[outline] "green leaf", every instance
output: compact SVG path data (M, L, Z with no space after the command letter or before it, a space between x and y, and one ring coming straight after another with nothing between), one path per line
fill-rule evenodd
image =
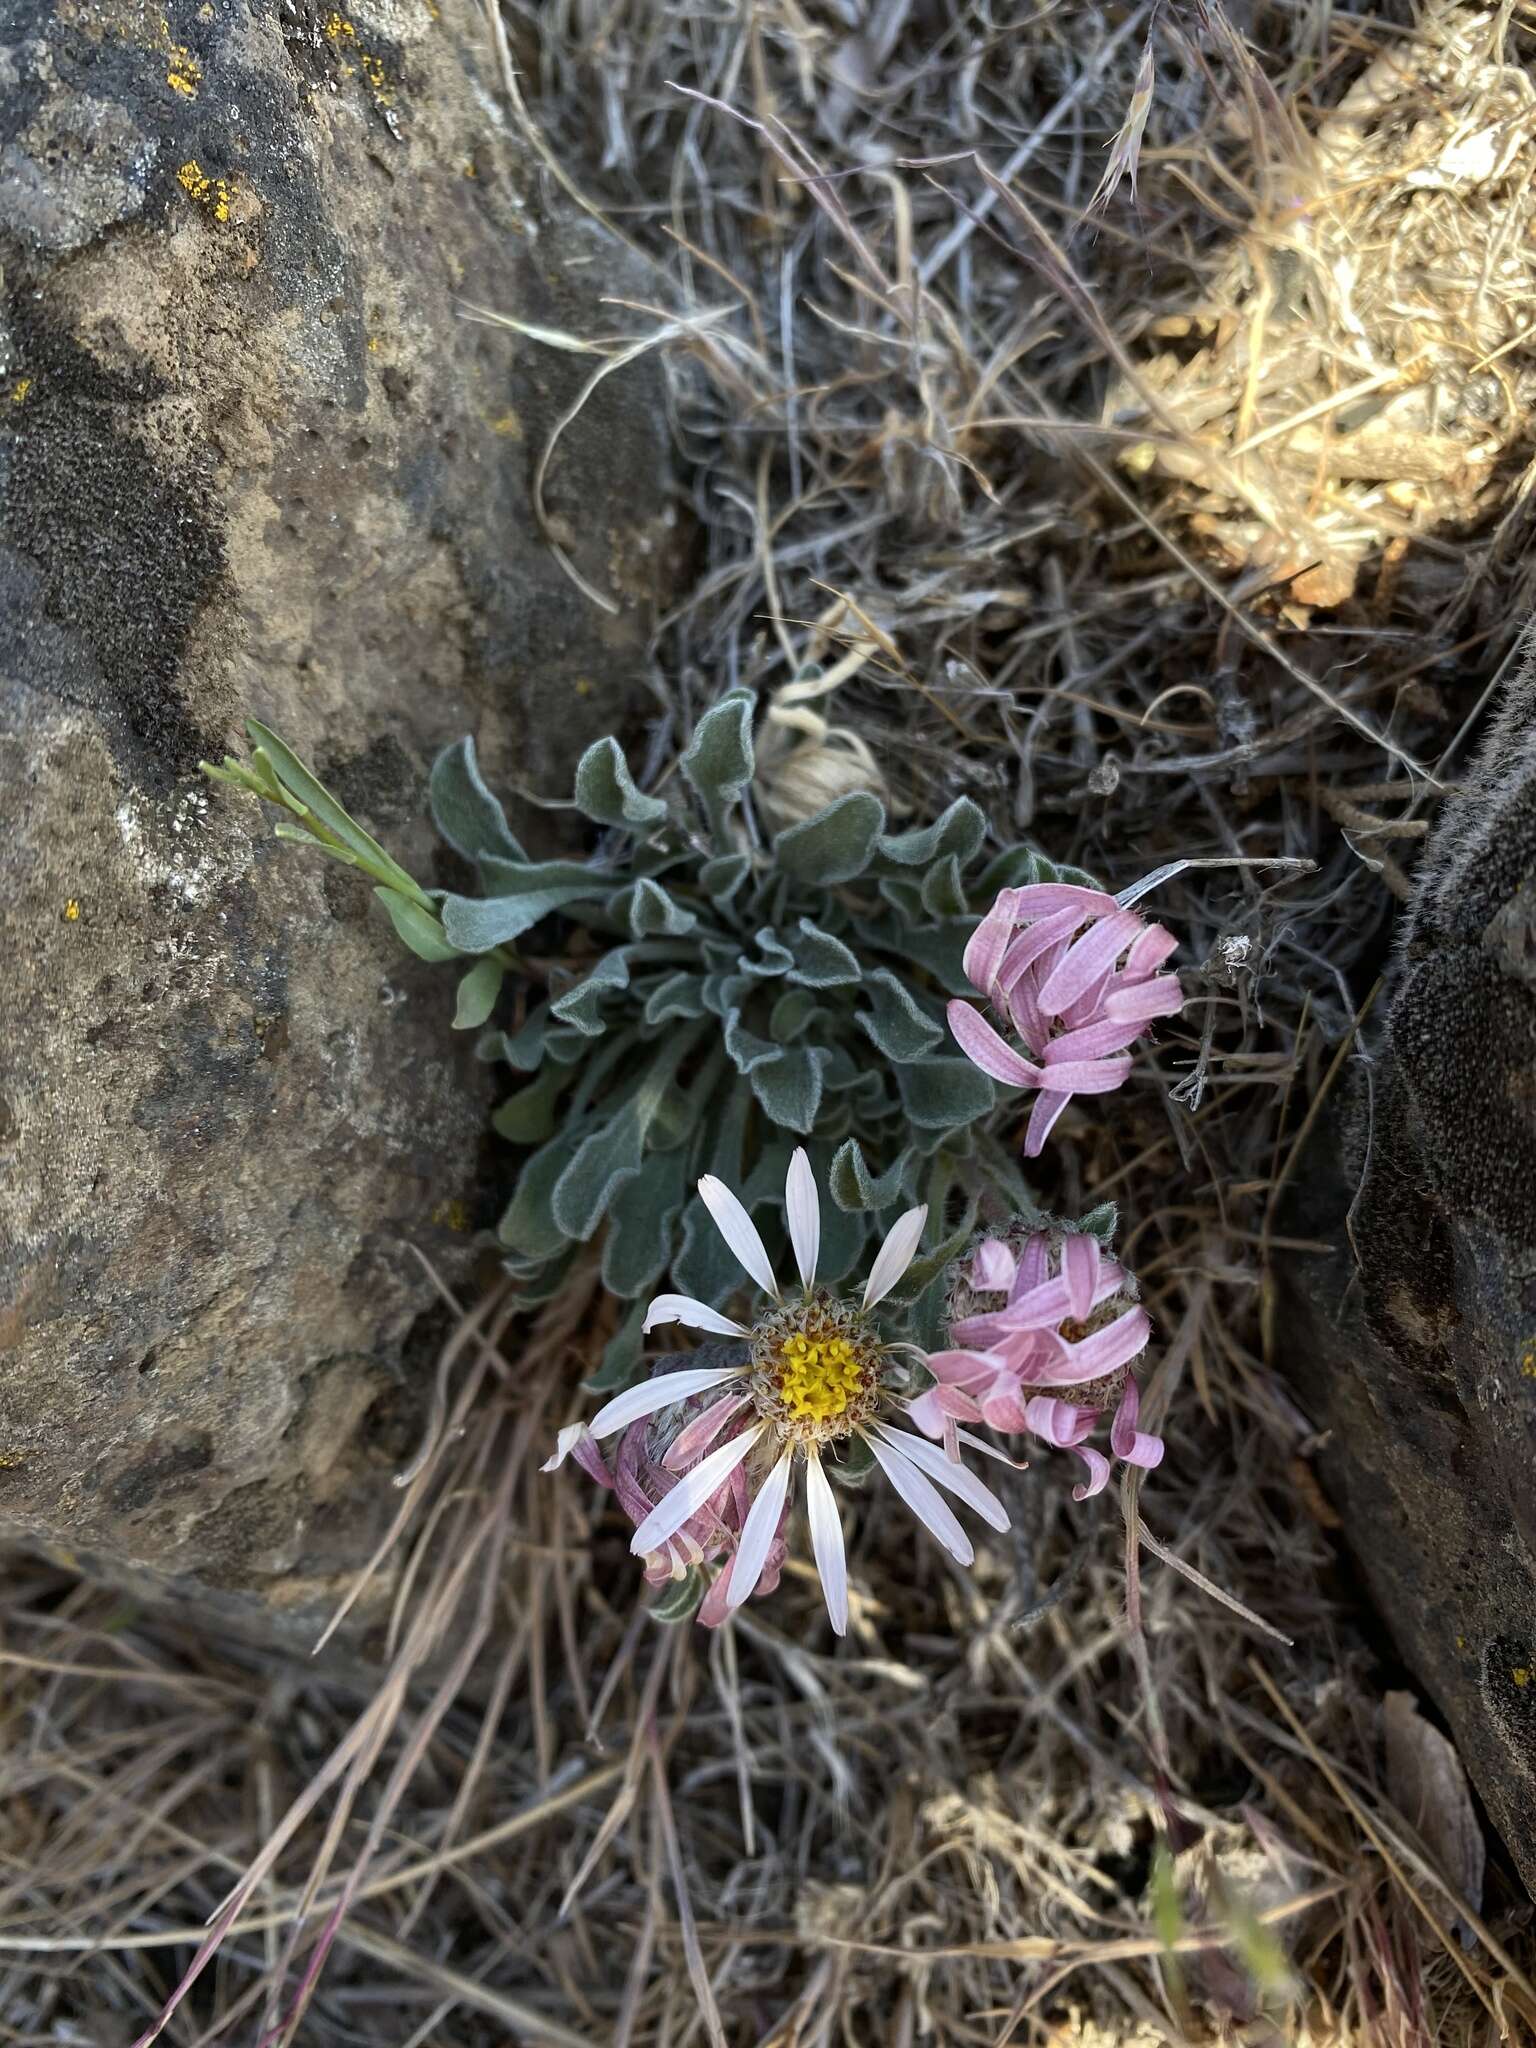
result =
M883 829L886 814L878 798L866 791L853 791L838 799L808 821L780 832L772 843L777 865L795 880L829 886L844 882L864 873Z
M980 847L985 835L986 823L984 814L972 799L959 797L930 825L893 835L882 835L879 844L879 852L883 860L910 867L926 867L947 856L957 856L962 865L970 861Z
M626 919L632 937L638 940L648 937L685 935L697 925L697 914L681 906L660 884L650 879L640 879L628 889L616 893L605 907L610 916Z
M700 885L715 903L724 906L731 901L751 871L751 858L745 853L732 853L714 857L704 863L699 871Z
M533 1072L539 1068L545 1057L545 1040L550 1011L546 1005L531 1013L515 1034L503 1034L500 1050L501 1057L517 1071Z
M677 1289L717 1308L751 1285L724 1241L700 1198L693 1196L684 1210L681 1247L672 1260L672 1276Z
M508 1142L521 1145L539 1144L554 1134L555 1112L560 1097L570 1080L569 1070L550 1061L531 1082L515 1092L498 1107L491 1118L493 1129Z
M647 1302L643 1299L636 1302L604 1348L599 1370L585 1382L591 1391L613 1393L626 1387L638 1376L643 1361L644 1345L643 1325Z
M582 1135L582 1126L562 1130L527 1161L519 1173L513 1197L498 1226L498 1239L511 1251L527 1259L541 1260L559 1253L569 1240L554 1219L552 1200L555 1187L574 1156Z
M896 1077L906 1115L914 1126L933 1129L956 1128L988 1115L996 1103L993 1083L965 1058L936 1056L895 1068Z
M771 1042L758 1036L746 1028L741 1021L740 1007L731 1010L726 1019L724 1038L725 1048L738 1072L745 1076L751 1075L755 1069L780 1056L780 1049Z
M294 798L358 857L361 863L383 879L393 882L412 898L422 895L414 881L373 838L359 827L337 800L278 736L253 718L246 722L247 735L264 758L268 769Z
M833 1159L828 1182L834 1203L845 1212L864 1213L886 1210L911 1192L910 1171L912 1155L909 1150L902 1152L883 1174L876 1176L869 1170L859 1139L851 1137L840 1146Z
M896 975L887 969L878 969L865 978L864 991L870 1000L870 1009L859 1011L856 1022L881 1053L889 1060L906 1063L930 1053L943 1039L943 1029L919 1005Z
M1023 844L1004 849L990 862L975 881L972 892L972 903L989 904L999 889L1058 882L1101 891L1104 884L1081 868L1052 862L1036 850Z
M754 770L752 731L753 699L750 692L732 691L698 720L692 740L681 759L681 773L701 799L718 844L728 840L729 812L750 784Z
M610 1204L602 1264L603 1283L610 1294L627 1300L653 1288L666 1266L673 1250L675 1229L686 1196L684 1155L676 1151L649 1155L641 1171L620 1188Z
M938 918L965 916L970 909L959 858L951 853L935 863L924 876L921 891L922 906L928 916Z
M753 992L754 984L750 976L742 973L708 973L701 986L701 1000L706 1010L726 1020Z
M527 860L523 849L509 828L501 805L487 787L479 770L473 738L467 736L441 750L432 767L429 788L431 811L439 833L456 852L474 862L487 855L518 862Z
M857 984L862 980L863 972L858 958L843 941L820 929L808 919L802 918L791 942L795 963L792 979L806 987L817 988Z
M833 1452L823 1460L823 1468L832 1480L851 1489L858 1489L865 1484L875 1466L875 1455L862 1435L854 1434L840 1441Z
M900 950L907 965L924 970L950 995L975 994L962 969L964 951L974 929L974 921L968 918L963 920L946 920L943 924L916 923L900 933ZM861 926L861 937L880 943L879 928ZM880 949L887 952L896 950L888 936Z
M647 996L642 1013L646 1024L655 1025L672 1018L697 1019L705 1013L702 982L696 974L679 970L657 983Z
M461 949L447 940L443 928L435 917L389 887L376 884L374 892L384 905L398 936L413 953L427 961L440 962L461 957Z
M782 1049L773 1059L757 1063L750 1069L750 1086L768 1117L780 1127L802 1135L812 1131L822 1099L825 1070L831 1054L821 1046L793 1046Z
M626 760L614 737L609 736L595 742L582 756L577 767L574 792L576 807L587 817L604 826L649 829L661 823L668 814L664 800L642 793L635 785Z
M754 959L743 953L740 957L740 968L743 973L758 979L774 978L785 975L794 965L794 956L783 944L771 926L765 926L756 931L755 940L759 957Z
M1112 1244L1118 1228L1118 1208L1113 1199L1100 1204L1077 1219L1071 1227L1075 1232L1099 1238L1107 1250Z
M452 1026L456 1029L476 1029L485 1024L493 1011L504 976L504 966L491 956L481 960L462 977L458 985L456 1010Z
M603 956L595 968L578 984L550 1002L549 1011L552 1016L588 1037L598 1037L608 1028L601 1012L607 998L627 988L629 980L629 963L627 953L620 947Z
M769 1029L774 1042L788 1045L804 1033L815 1019L827 1017L810 991L793 987L777 998L770 1016Z
M450 894L444 897L441 909L443 925L461 951L485 952L520 937L553 911L590 898L597 892L592 884L568 883L516 894L479 899Z
M583 1140L558 1180L552 1195L552 1216L564 1236L583 1242L593 1234L621 1186L639 1172L643 1155L644 1134L640 1109L633 1097L612 1120L603 1124Z

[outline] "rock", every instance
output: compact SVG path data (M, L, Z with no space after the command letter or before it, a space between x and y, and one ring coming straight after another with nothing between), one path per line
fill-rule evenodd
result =
M1331 1243L1327 1258L1292 1255L1281 1270L1283 1361L1318 1427L1330 1433L1320 1466L1366 1580L1406 1661L1449 1722L1460 1756L1534 1898L1536 1894L1536 1083L1536 659L1529 653L1463 793L1446 804L1406 924L1384 1043L1368 1070L1355 1062L1342 1100L1297 1168L1285 1232Z
M0 1528L304 1647L389 1513L445 1314L409 1246L464 1276L475 1226L496 1214L483 1160L491 1074L450 1031L454 976L406 957L362 881L273 841L271 818L198 777L254 713L276 728L424 881L448 879L424 816L425 773L438 746L470 730L497 785L566 794L576 753L634 706L670 556L661 397L655 369L639 364L606 381L563 437L545 489L550 521L605 610L563 573L531 509L533 465L596 362L459 317L464 300L588 334L612 329L602 294L646 289L636 261L573 208L551 213L506 125L478 11L391 0L348 14L171 0L169 9L20 0L0 54L0 251L9 303L0 348L0 770L6 831L0 861Z

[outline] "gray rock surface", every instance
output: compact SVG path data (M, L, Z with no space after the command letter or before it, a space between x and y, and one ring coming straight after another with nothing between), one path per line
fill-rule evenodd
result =
M1387 1029L1370 1074L1356 1063L1339 1107L1299 1166L1286 1229L1335 1246L1329 1258L1292 1257L1283 1273L1282 1358L1315 1422L1333 1434L1322 1455L1323 1479L1344 1518L1347 1538L1405 1659L1445 1715L1475 1786L1536 1898L1536 676L1529 654L1462 794L1448 803L1428 853L1407 925Z
M184 1594L203 1611L305 1645L389 1511L444 1318L407 1241L465 1279L474 1224L493 1217L484 1132L491 1078L450 1031L453 973L409 960L361 880L274 842L257 805L200 781L253 713L279 730L423 880L447 879L424 817L424 774L438 746L470 730L497 785L565 793L579 747L634 708L671 556L660 383L644 364L606 382L561 442L546 489L550 520L609 612L575 590L532 516L532 465L594 363L458 316L465 299L587 334L613 329L602 294L646 288L631 258L570 206L555 210L502 117L494 58L477 8L390 0L356 11L20 0L0 30L0 816L0 1530Z

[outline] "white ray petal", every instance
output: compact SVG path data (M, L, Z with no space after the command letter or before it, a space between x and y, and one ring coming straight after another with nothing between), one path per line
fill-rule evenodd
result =
M863 1300L864 1310L871 1309L891 1291L910 1265L920 1242L928 1211L926 1203L904 1213L892 1227L881 1246L870 1272Z
M864 1437L876 1459L898 1493L914 1514L947 1550L964 1566L973 1563L974 1550L961 1525L928 1478L901 1452L872 1434Z
M796 1147L786 1177L786 1220L798 1270L803 1283L808 1289L814 1283L819 1252L820 1230L819 1200L814 1173L804 1149Z
M648 1307L642 1333L649 1333L656 1325L676 1322L693 1329L712 1334L742 1337L750 1334L744 1327L706 1304L688 1296L675 1294L664 1294L654 1298Z
M779 1291L765 1247L746 1210L732 1191L715 1176L705 1175L698 1181L698 1192L726 1243L749 1276L766 1292L777 1300Z
M839 1636L846 1635L848 1611L848 1578L845 1548L840 1517L832 1488L822 1468L819 1457L813 1451L807 1461L807 1504L813 1552L832 1627Z
M904 1454L930 1478L970 1506L994 1529L1005 1532L1011 1525L1007 1510L986 1485L962 1463L949 1458L943 1449L920 1437L893 1429L884 1424L875 1424L882 1439Z
M593 1437L600 1438L614 1434L647 1415L740 1376L746 1368L735 1366L722 1368L699 1368L658 1375L616 1396L601 1407L589 1425Z
M745 1459L765 1427L761 1423L726 1442L683 1477L637 1528L631 1543L631 1552L639 1557L659 1548L687 1522Z
M761 1485L748 1513L734 1559L726 1603L732 1611L752 1595L758 1584L783 1510L792 1469L792 1453L786 1449Z

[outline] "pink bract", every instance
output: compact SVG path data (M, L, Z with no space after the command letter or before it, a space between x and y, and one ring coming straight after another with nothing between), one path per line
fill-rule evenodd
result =
M1108 1433L1112 1456L1147 1469L1158 1465L1164 1452L1161 1438L1136 1430L1140 1395L1128 1368L1147 1346L1152 1326L1122 1265L1105 1254L1097 1238L1087 1233L1037 1231L1017 1249L997 1238L983 1243L972 1256L950 1335L954 1348L929 1354L926 1362L937 1383L914 1402L912 1417L929 1436L940 1437L958 1422L980 1423L1003 1433L1027 1432L1054 1446L1071 1449L1087 1467L1087 1479L1074 1490L1078 1500L1098 1493L1110 1478L1110 1459L1086 1442L1116 1399ZM1117 1375L1120 1383L1102 1388L1103 1400L1079 1393Z
M636 1529L706 1454L738 1432L733 1427L746 1403L745 1394L729 1394L720 1399L691 1401L682 1426L665 1442L659 1438L656 1416L637 1420L621 1435L611 1469L595 1439L583 1430L570 1446L570 1456L591 1478L615 1493L621 1507ZM713 1577L696 1618L705 1627L720 1627L731 1611L728 1599L735 1554L751 1504L745 1473L739 1464L682 1526L657 1549L644 1554L644 1581L658 1587L681 1578L694 1565L726 1559L725 1567ZM788 1518L787 1506L774 1535L755 1592L766 1596L777 1589L787 1550L784 1525Z
M1024 1148L1027 1157L1038 1156L1056 1120L1073 1095L1111 1093L1127 1079L1132 1063L1128 1051L1153 1018L1177 1014L1184 998L1176 975L1158 972L1177 947L1176 937L1108 894L1074 884L1049 883L1003 890L973 935L964 954L964 972L1024 1048L1016 1051L973 1005L957 999L948 1005L949 1027L962 1050L983 1072L1006 1085L1037 1090Z

